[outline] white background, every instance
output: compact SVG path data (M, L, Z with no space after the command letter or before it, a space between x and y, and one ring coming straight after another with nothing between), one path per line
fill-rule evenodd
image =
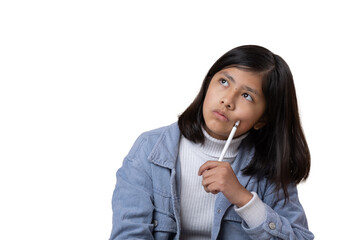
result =
M311 177L299 186L300 199L306 211L310 228L318 239L353 239L358 233L359 204L357 200L358 193L359 129L359 28L360 17L356 1L247 1L82 1L76 0L54 1L9 1L0 2L0 221L0 239L108 239L111 231L111 198L115 183L115 174L137 136L144 131L170 124L192 102L208 69L226 51L243 44L259 44L286 59L294 75L304 130L312 153Z

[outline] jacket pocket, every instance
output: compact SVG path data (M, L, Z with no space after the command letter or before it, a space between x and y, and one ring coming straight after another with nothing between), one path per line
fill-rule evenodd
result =
M250 239L248 235L245 232L242 226L242 225L244 221L235 211L232 206L231 206L224 215L220 230L218 237L218 239L239 239L248 240Z
M177 227L175 219L173 215L171 214L156 208L154 211L153 216L154 233L155 232L163 232L176 233L177 231Z
M224 221L228 221L235 222L241 224L243 221L243 219L237 214L233 208L233 206L231 206L227 211L224 216L224 218L223 216Z

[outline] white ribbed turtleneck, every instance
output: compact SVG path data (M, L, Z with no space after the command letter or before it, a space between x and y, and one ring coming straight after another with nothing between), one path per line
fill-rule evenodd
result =
M218 160L218 159L225 144L226 140L219 140L212 137L203 129L203 131L205 138L204 144L195 144L182 136L180 140L179 152L179 156L181 167L181 220L182 226L181 239L210 239L214 213L215 195L207 192L203 189L202 182L202 177L197 174L201 165L210 160ZM241 142L246 136L241 136L232 140L223 160L232 163L234 160L238 152L238 148Z

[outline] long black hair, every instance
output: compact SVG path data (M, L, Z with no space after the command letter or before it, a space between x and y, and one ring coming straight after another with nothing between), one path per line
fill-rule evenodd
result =
M178 123L181 133L188 139L196 143L204 143L204 137L202 129L205 123L202 112L204 99L211 80L215 74L223 69L230 67L236 67L248 71L261 74L262 78L262 88L266 102L265 114L261 117L267 122L265 126L257 130L251 129L247 138L255 146L255 153L253 158L249 165L243 170L244 174L255 176L258 180L265 177L270 181L276 184L276 190L282 189L287 200L288 196L287 186L292 183L298 183L307 178L310 170L310 153L301 125L299 114L295 88L292 74L288 65L280 56L274 54L264 47L253 45L245 45L233 49L226 53L216 61L210 69L205 77L200 90L197 96L187 109L180 115Z

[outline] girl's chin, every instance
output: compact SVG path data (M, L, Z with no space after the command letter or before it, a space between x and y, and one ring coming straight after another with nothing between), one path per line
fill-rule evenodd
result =
M205 129L208 134L213 137L220 140L226 140L230 132L229 130L229 133L217 130L212 129L207 127L206 125L205 128Z

